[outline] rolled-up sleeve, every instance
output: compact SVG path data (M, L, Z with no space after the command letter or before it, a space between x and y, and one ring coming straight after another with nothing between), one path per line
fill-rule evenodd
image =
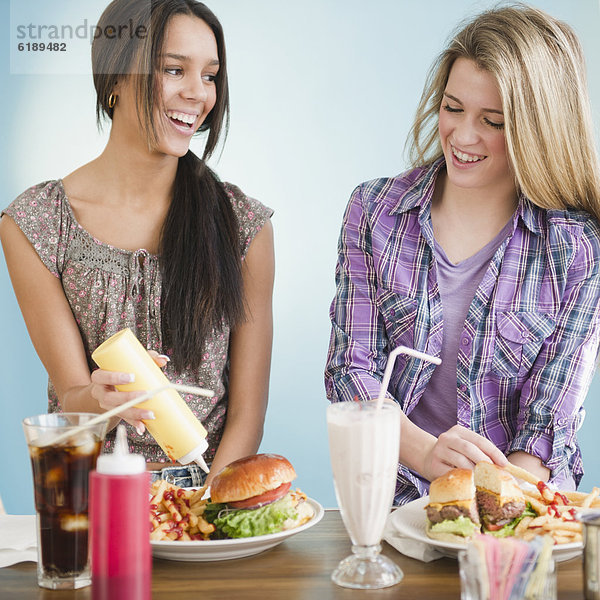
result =
M362 201L360 186L353 193L345 212L338 247L338 261L336 267L336 293L330 309L332 327L325 376L325 385L328 399L334 402L351 400L357 395L362 401L378 396L386 356L383 351L387 344L376 301L377 278L372 253L371 228Z

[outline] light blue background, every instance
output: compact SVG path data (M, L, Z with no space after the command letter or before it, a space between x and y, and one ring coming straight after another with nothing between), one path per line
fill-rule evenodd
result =
M270 400L261 450L285 454L297 468L299 487L328 507L335 505L327 445L323 372L329 336L328 308L333 294L336 245L342 214L352 189L363 180L400 173L405 167L403 146L429 66L458 22L493 2L464 0L417 2L406 0L306 0L302 3L273 0L213 0L208 3L224 23L228 47L232 104L231 133L220 160L212 162L219 175L273 208L277 265L274 305L275 328ZM95 128L93 87L90 75L9 75L9 1L0 0L0 38L2 42L0 94L2 208L30 184L64 175L99 154L106 140ZM33 498L29 463L20 423L25 416L46 411L46 374L34 351L13 294L4 261L0 259L0 492L9 513L33 513ZM597 0L538 0L533 4L569 22L579 34L586 52L595 122L600 125L600 12ZM586 402L588 414L580 435L586 470L583 489L600 483L600 462L597 455L600 379L596 376ZM105 2L56 0L46 3L52 10L50 22L69 22L74 5L84 4L94 20Z

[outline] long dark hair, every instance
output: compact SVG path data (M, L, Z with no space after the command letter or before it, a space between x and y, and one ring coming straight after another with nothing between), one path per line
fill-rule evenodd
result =
M96 113L99 124L104 115L113 118L109 100L119 77L131 77L134 83L140 123L147 133L149 148L157 142L153 108L160 92L158 75L166 28L171 18L179 14L194 16L204 21L212 30L217 43L219 67L215 81L217 96L216 103L199 130L207 136L202 160L190 151L179 159L170 207L162 228L160 244L160 260L162 279L161 302L163 349L171 348L174 365L179 371L201 363L206 338L214 331L221 331L224 326L235 327L244 317L244 307L238 223L225 188L205 162L215 150L222 133L226 134L229 121L229 99L224 38L222 28L216 16L202 3L191 0L114 0L105 10L98 23L92 49L93 77L97 95Z

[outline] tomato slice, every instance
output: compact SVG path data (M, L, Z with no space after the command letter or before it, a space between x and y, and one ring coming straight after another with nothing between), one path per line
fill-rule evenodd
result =
M485 524L485 529L487 529L489 531L498 531L504 527L504 525L490 524Z
M279 487L261 494L241 501L229 502L228 506L235 509L256 509L276 501L283 497L289 490L291 486L291 482L280 485Z

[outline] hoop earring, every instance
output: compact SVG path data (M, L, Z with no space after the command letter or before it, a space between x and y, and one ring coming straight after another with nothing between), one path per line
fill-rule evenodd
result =
M112 92L109 96L108 101L108 107L109 109L113 109L115 105L117 100L117 96L115 96Z

